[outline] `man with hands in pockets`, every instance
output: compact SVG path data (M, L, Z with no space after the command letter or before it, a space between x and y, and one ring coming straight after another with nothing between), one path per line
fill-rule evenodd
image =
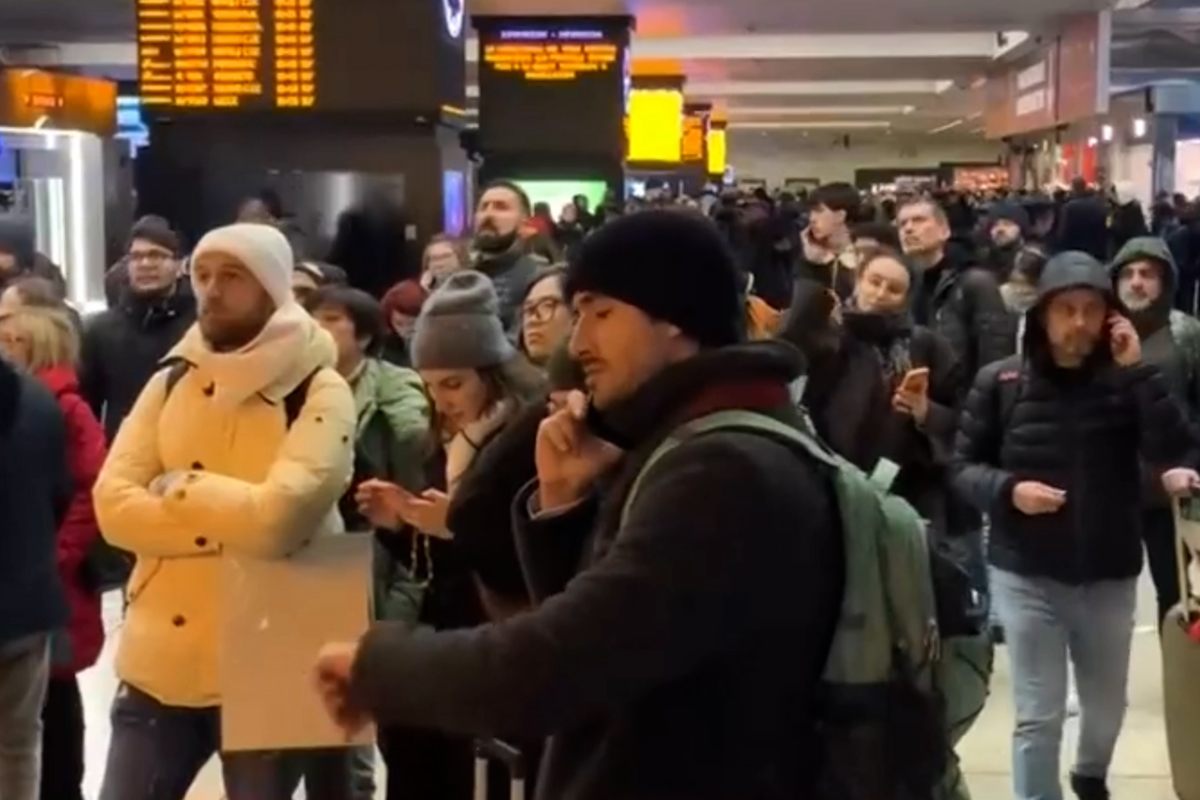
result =
M1013 762L1014 795L1021 800L1061 800L1059 754L1068 693L1067 669L1073 664L1081 709L1081 731L1070 784L1079 800L1108 800L1107 771L1123 721L1137 581L1143 565L1140 526L1141 468L1150 464L1169 494L1188 494L1199 485L1196 443L1157 366L1143 362L1138 334L1118 309L1105 267L1086 253L1064 252L1049 261L1037 285L1038 299L1028 316L1022 354L982 368L963 408L953 473L957 487L991 517L989 557L994 607L1005 632L1012 668L1016 714Z
M721 234L709 219L668 209L629 215L600 229L583 243L566 275L566 296L576 314L569 348L585 373L589 397L577 394L541 424L535 451L538 477L515 496L513 510L518 549L534 609L472 630L425 632L380 622L356 644L329 644L319 656L315 680L332 716L349 731L372 719L472 735L549 739L537 785L540 798L659 798L808 797L817 774L816 691L840 608L844 566L832 484L818 463L753 430L718 430L686 439L647 466L652 453L680 425L723 410L751 410L800 424L788 390L803 368L801 355L784 342L745 342L741 277Z

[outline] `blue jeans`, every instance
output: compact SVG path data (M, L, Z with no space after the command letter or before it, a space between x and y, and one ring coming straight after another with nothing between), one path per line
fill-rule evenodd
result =
M1136 579L1100 582L1076 587L1043 578L1028 578L993 568L991 576L994 607L1005 630L1012 675L1016 717L1013 745L1014 796L1020 800L1059 800L1063 797L1059 774L1061 743L1068 693L1068 663L1073 664L1080 705L1080 735L1073 773L1086 777L1105 779L1126 711L1130 652L1136 606Z
M220 708L189 708L165 706L143 692L124 684L118 689L111 712L112 734L99 800L184 800L201 769L220 748ZM327 751L221 752L223 779L227 800L291 800L294 790L313 755ZM332 761L346 763L339 782L327 755L318 771L329 781L315 796L325 800L345 800L350 797L349 750L344 750L342 758Z

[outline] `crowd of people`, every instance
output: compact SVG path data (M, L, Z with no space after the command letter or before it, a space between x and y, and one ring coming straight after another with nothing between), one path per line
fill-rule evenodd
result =
M470 241L434 236L411 276L386 260L362 280L365 246L340 239L318 259L287 226L278 203L257 198L189 248L165 218L141 218L106 280L109 308L84 320L65 302L63 281L23 238L0 236L0 694L0 796L6 800L83 800L84 720L77 674L96 663L104 642L100 594L120 589L127 603L115 660L118 681L100 800L183 800L203 765L219 754L228 800L285 800L303 783L311 800L376 798L376 756L383 757L390 800L458 800L473 796L477 743L503 741L544 798L785 798L966 800L969 790L952 751L985 706L996 643L1011 661L1014 703L1013 794L1021 800L1059 800L1063 722L1074 704L1081 730L1069 787L1080 800L1106 800L1108 770L1123 723L1138 577L1147 554L1162 618L1181 601L1172 500L1200 490L1200 213L1164 198L1149 224L1123 191L866 197L849 184L827 184L802 197L759 191L588 205L579 197L557 218L502 180L481 191ZM322 535L372 536L371 627L358 642L331 642L312 656L313 690L349 738L373 722L378 746L222 752L219 657L222 552L283 562ZM488 796L508 796L507 770L486 774Z

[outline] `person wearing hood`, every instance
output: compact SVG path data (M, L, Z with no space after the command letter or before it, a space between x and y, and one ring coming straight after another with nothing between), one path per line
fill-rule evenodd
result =
M1134 325L1142 342L1143 358L1161 369L1173 396L1182 405L1191 423L1200 422L1200 321L1172 307L1177 281L1176 265L1166 243L1157 237L1146 236L1131 239L1118 253L1111 266L1113 284L1124 311ZM1174 513L1171 502L1153 478L1145 482L1142 534L1157 595L1160 624L1179 599Z
M748 430L717 431L687 439L647 468L635 494L633 484L649 458L677 425L722 410L755 410L791 424L804 425L789 399L788 386L802 371L802 356L779 341L745 342L740 271L716 227L705 218L669 210L650 210L612 221L588 238L568 270L566 295L576 314L569 349L583 366L591 401L580 393L540 424L535 449L537 480L522 488L512 506L524 573L536 608L501 621L462 631L415 632L398 625L378 624L357 643L330 643L317 658L316 679L332 717L349 731L373 717L380 724L405 724L472 735L550 738L540 774L539 797L711 799L812 796L820 763L815 706L825 662L841 607L844 559L833 491L819 464L771 438ZM703 757L718 742L719 757Z
M1061 799L1059 760L1068 693L1068 654L1076 676L1081 710L1078 750L1070 786L1080 800L1108 800L1107 774L1124 718L1138 576L1142 568L1140 464L1150 465L1167 493L1184 496L1199 486L1193 437L1159 367L1144 358L1143 344L1133 323L1119 313L1107 267L1085 252L1065 252L1049 260L1039 279L1037 300L1027 317L1024 352L981 369L964 406L956 439L953 474L957 487L992 520L988 546L994 608L1004 629L1011 666L1016 714L1013 760L1013 795L1020 800Z
M1054 251L1060 253L1075 251L1083 252L1100 261L1105 261L1111 256L1108 226L1108 211L1104 201L1101 197L1088 193L1075 195L1064 203L1059 214L1058 227L1054 244Z
M1016 254L1024 244L1030 228L1030 219L1027 210L1015 202L998 202L992 206L985 223L987 241L986 248L986 265L996 276L998 281L1003 283L1013 268Z
M499 303L500 319L510 338L515 342L519 334L521 315L521 302L526 289L542 265L527 252L519 233L531 215L531 205L527 194L517 184L507 181L495 181L488 186L481 195L475 212L472 268L488 276L495 287Z
M337 349L330 335L295 302L292 292L293 255L286 239L275 227L242 222L210 231L195 247L191 279L199 305L199 317L143 389L116 436L92 493L101 532L110 543L137 556L115 667L120 683L112 712L113 726L100 800L183 800L200 769L219 750L222 696L218 676L218 632L223 593L220 565L223 552L283 561L315 537L343 530L336 506L352 476L356 413L352 390L336 370ZM293 761L270 753L221 752L226 794L230 800L284 800L291 797Z

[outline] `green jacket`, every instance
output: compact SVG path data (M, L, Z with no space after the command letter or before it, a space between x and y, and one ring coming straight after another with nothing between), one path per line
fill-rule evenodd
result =
M427 456L430 433L430 406L422 382L414 371L370 358L352 384L357 411L356 448L356 470L368 476L390 481L416 492L425 488L424 464ZM375 617L380 619L416 622L421 608L425 588L376 540L374 553Z

